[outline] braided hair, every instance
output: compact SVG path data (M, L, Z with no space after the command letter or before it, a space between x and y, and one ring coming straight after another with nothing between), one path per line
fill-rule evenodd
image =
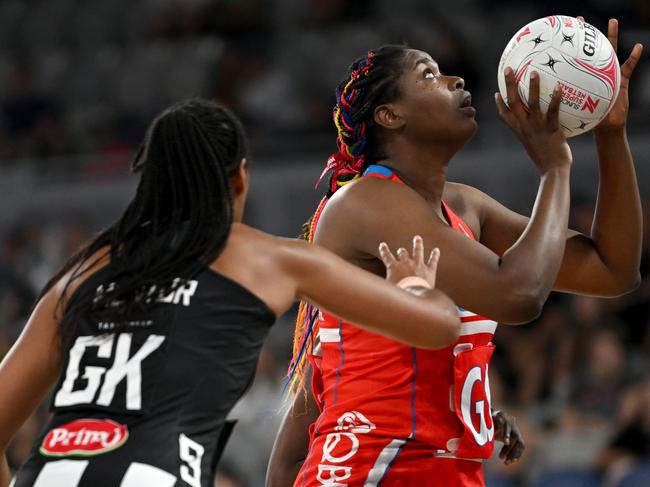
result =
M85 312L101 312L103 317L114 320L119 327L134 311L145 309L154 301L148 293L145 300L143 291L155 289L156 296L165 296L184 284L217 256L224 247L231 228L233 213L230 179L238 168L247 151L245 134L242 125L233 113L213 102L201 99L191 99L168 108L158 115L149 126L142 145L131 166L132 172L141 174L136 194L118 221L103 231L68 260L42 291L41 297L66 275L70 273L59 303L60 310L69 285L87 270L104 258L110 257L110 285L102 285L103 292L97 295L94 289L79 288L63 310L60 321L60 337L63 346L72 337L78 317ZM90 259L100 251L101 256Z
M409 49L406 45L386 45L369 52L351 65L346 76L336 89L336 103L333 110L333 118L337 131L337 145L338 151L330 156L318 182L331 172L327 193L321 200L314 214L303 226L303 231L300 238L309 241L313 241L316 224L329 198L340 188L358 178L368 166L386 157L381 139L381 133L374 119L374 111L377 106L393 101L399 97L398 80L402 73L404 56ZM290 391L296 392L304 388L308 357L314 346L314 338L318 333L318 309L303 301L300 305L294 334L293 355L288 374Z

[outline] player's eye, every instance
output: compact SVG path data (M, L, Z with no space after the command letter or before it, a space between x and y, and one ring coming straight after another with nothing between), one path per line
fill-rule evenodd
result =
M438 75L435 73L429 68L426 68L423 73L425 79L435 79Z

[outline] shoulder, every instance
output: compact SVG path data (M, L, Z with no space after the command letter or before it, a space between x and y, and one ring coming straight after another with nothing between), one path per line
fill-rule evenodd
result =
M293 240L274 236L240 223L235 223L232 227L225 248L210 265L211 269L231 279L250 291L262 301L278 316L286 311L296 298L298 280L295 269L296 261L303 253L299 244Z
M363 178L346 186L335 193L327 204L321 216L321 222L333 217L344 216L346 220L350 220L359 223L371 223L378 219L384 220L388 217L395 215L403 215L405 209L412 213L421 211L426 214L433 214L432 206L413 189L407 185L377 178Z
M326 205L318 221L314 241L346 260L369 270L376 265L378 243L407 231L407 227L420 229L424 226L428 228L443 224L432 207L422 196L409 186L392 181L375 178L362 178L338 190Z
M235 250L248 254L259 253L274 258L280 255L290 247L294 239L281 237L270 234L242 223L233 223L231 230L224 252L231 252Z
M330 266L336 258L333 254L317 244L299 239L276 236L248 227L238 229L239 232L246 233L249 247L246 251L248 265L261 269L264 274L271 275L279 282L284 278L298 278L306 273L314 273L320 268Z
M273 258L277 266L282 268L282 271L294 275L299 274L304 271L313 272L314 266L318 264L324 264L323 259L327 259L331 252L329 252L317 244L300 239L279 237L269 235L272 251Z
M388 195L399 198L415 198L423 200L416 191L406 184L401 184L397 182L389 180L372 177L363 177L345 186L335 193L331 199L332 202L337 201L351 201L358 202L362 201L371 202L381 202L384 198L376 198L381 195Z
M63 274L59 271L46 286L38 300L34 308L34 312L40 319L46 315L56 321L60 319L70 299L84 282L94 274L105 266L110 262L109 251L109 247L103 247L84 260L78 261L76 257L71 257L71 260L76 262ZM66 267L71 264L65 264Z
M108 246L100 249L93 253L86 259L75 265L58 280L52 287L48 293L56 297L57 301L60 300L64 306L67 302L77 290L87 279L110 263L110 249Z
M218 270L230 269L238 274L244 274L255 275L259 278L280 277L296 259L305 258L310 255L310 251L313 245L297 239L275 236L240 223L234 223L226 247L222 253L210 266Z

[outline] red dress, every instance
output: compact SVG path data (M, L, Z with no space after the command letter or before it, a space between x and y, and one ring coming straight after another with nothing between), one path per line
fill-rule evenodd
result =
M321 410L320 418L310 427L310 450L293 487L338 486L483 486L482 461L492 455L494 428L491 416L488 367L494 348L491 342L498 323L459 307L461 322L460 337L454 345L435 351L416 349L346 323L334 316L323 313L319 316L320 354L311 358L314 366L313 392ZM450 226L474 240L473 232L443 202L443 210ZM364 175L402 182L391 170L383 166L370 166Z

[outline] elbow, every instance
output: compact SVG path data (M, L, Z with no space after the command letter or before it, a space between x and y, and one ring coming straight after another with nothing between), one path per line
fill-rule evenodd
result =
M614 282L611 287L608 291L605 297L613 298L628 294L638 289L642 282L642 278L640 272L637 270L624 279L620 279Z
M504 304L503 308L504 312L502 316L498 318L498 321L505 324L524 324L532 321L538 318L542 313L544 304L548 296L548 293L544 293L539 290L528 292L521 291L509 293L509 297Z
M526 303L522 306L521 315L521 323L527 323L539 318L542 313L544 304L548 295L547 293L545 296L540 295L532 296L528 299Z
M631 284L627 291L628 293L636 290L641 286L642 282L642 277L640 271L636 271L633 278L631 282Z
M444 338L445 344L442 348L449 346L457 342L460 337L460 329L461 323L456 310L455 310L454 316L450 317L452 322L447 326L446 334Z
M456 343L460 336L460 327L461 323L456 310L454 310L454 313L449 315L445 321L445 323L441 328L440 333L436 342L432 348L433 350L442 349L452 345Z
M545 303L551 291L551 283L544 274L539 273L530 273L523 275L520 273L511 273L506 280L501 282L501 286L498 295L501 296L500 303L500 312L501 316L495 316L491 318L501 323L508 324L524 324L532 321L538 318L541 314Z
M641 284L641 274L637 269L633 272L630 272L628 275L619 277L614 277L608 280L604 279L601 282L601 287L592 291L590 294L596 296L603 298L617 298L625 295L637 290Z

